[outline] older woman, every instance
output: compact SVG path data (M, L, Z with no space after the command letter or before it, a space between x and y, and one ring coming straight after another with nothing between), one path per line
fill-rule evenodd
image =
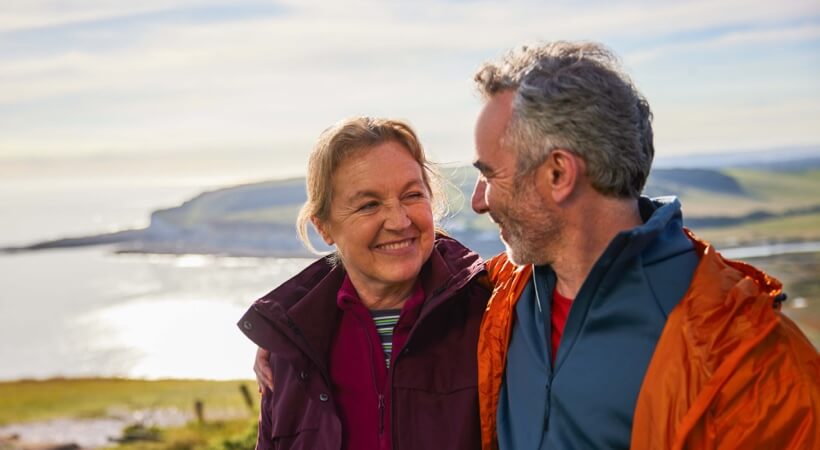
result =
M335 253L321 259L253 304L238 325L269 357L275 388L263 390L258 449L480 449L475 349L480 321L490 293L476 281L484 266L479 256L448 237L435 233L434 206L441 196L434 196L434 179L422 148L412 128L399 121L356 117L339 123L322 134L311 155L307 175L308 198L298 217L298 234L310 249L306 230L310 221L326 243L335 246Z

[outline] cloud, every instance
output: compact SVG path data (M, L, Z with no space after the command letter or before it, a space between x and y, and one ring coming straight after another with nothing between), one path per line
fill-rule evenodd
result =
M196 0L174 0L173 3L160 0L142 0L138 2L121 2L105 0L62 1L58 0L6 0L0 6L0 33L16 32L37 29L94 23L164 12L189 8L214 6L223 2Z
M728 31L722 34L706 38L652 47L627 54L625 60L634 65L647 63L666 55L682 54L695 50L699 51L720 50L756 45L785 45L804 42L815 42L820 40L820 25L813 24L799 26L785 27L773 29L760 29L737 31Z
M655 130L662 138L656 145L662 155L683 152L696 152L775 148L791 145L810 145L820 143L820 130L816 126L816 119L820 114L820 104L814 99L784 99L761 104L711 104L707 115L701 105L675 106L656 111Z
M318 1L238 2L150 0L136 3L100 1L11 1L0 6L0 154L69 154L73 152L158 152L173 149L307 149L319 130L341 117L357 114L381 114L411 119L439 159L470 159L472 121L478 105L470 80L472 72L484 59L493 58L506 48L523 42L561 38L601 40L613 46L647 86L665 86L657 71L660 58L680 56L696 64L700 56L694 50L738 49L737 64L756 57L743 49L762 43L785 47L818 41L817 1L786 1L773 8L770 2L730 0L719 2L584 2L441 2L426 0L411 3L371 1L331 2ZM680 141L682 134L671 128L657 136L663 142ZM699 81L696 75L675 89L697 91ZM716 121L729 110L717 109L707 114ZM806 83L812 99L817 100L816 84ZM662 103L657 110L675 109ZM805 130L797 135L814 136Z

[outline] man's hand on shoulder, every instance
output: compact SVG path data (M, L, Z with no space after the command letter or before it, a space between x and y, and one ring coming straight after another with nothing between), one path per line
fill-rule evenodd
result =
M270 356L270 352L267 350L260 347L257 350L253 368L256 375L260 393L264 392L267 389L273 391L273 378L272 371L269 360Z

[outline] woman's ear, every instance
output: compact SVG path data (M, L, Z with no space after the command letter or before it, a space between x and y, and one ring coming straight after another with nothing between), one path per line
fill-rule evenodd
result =
M331 236L327 228L324 223L314 216L310 218L313 225L323 240L327 245L334 245L334 241Z

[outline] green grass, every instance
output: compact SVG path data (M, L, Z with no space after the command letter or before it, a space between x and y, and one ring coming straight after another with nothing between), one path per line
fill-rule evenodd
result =
M239 389L240 384L246 384L256 402L256 385L253 381L160 380L156 381L117 379L54 379L42 381L17 381L0 383L0 425L10 423L43 420L60 417L102 417L113 409L177 408L186 411L192 411L195 400L204 402L206 419L209 411L232 412L239 414L248 410Z
M767 241L815 241L820 240L820 213L769 219L746 223L741 225L728 227L697 228L693 230L698 236L709 241L718 247L757 243Z
M736 217L745 215L755 211L766 210L771 210L774 206L771 202L761 200L756 198L745 196L722 194L695 189L687 189L685 191L674 193L681 201L683 209L684 217L723 216Z
M791 209L803 208L820 204L820 170L779 172L749 169L730 169L722 171L736 180L746 194L738 195L720 194L704 190L688 188L680 192L669 193L681 198L686 216L741 216L756 211L765 211L781 213Z
M302 204L293 204L291 205L285 205L267 208L262 208L244 211L228 214L220 218L220 222L271 223L292 226L294 223Z
M197 423L191 423L182 427L157 430L160 438L159 442L139 441L124 443L107 448L107 450L252 450L255 446L257 430L257 422L254 418L250 419Z
M783 172L743 169L731 169L724 172L735 178L746 191L755 197L768 202L773 202L776 206L785 208L817 203L820 192L820 170L795 171Z

